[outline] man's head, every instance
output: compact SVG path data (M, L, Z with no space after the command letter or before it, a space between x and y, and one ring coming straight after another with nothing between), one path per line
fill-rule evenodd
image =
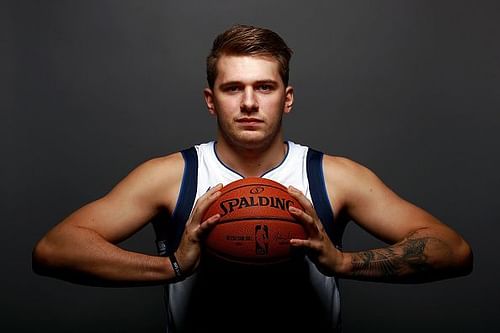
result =
M289 64L292 53L292 51L278 34L268 29L246 25L235 25L230 28L216 37L213 43L212 49L207 59L207 79L209 87L213 89L217 74L217 63L221 56L227 55L234 56L266 56L274 58L279 64L279 71L285 87L288 85L289 75Z
M293 103L293 88L288 85L288 65L291 55L291 51L277 34L267 29L248 26L236 25L220 35L215 39L213 49L207 60L207 76L210 87L204 89L204 96L209 113L217 117L218 129L217 140L220 148L226 144L236 147L251 149L268 147L273 144L283 145L281 123L283 114L290 113Z

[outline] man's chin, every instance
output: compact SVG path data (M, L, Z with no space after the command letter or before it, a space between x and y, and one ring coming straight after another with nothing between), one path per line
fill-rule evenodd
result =
M236 138L234 138L233 143L238 146L242 148L252 150L256 149L260 149L267 146L271 140L267 137L259 133L253 132L255 133L244 133Z

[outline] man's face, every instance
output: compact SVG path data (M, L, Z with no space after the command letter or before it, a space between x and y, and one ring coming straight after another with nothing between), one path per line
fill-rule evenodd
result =
M230 144L236 145L245 148L257 148L268 144L281 135L281 121L283 113L289 113L293 102L293 88L285 87L279 72L279 63L271 57L257 56L234 56L224 55L217 61L217 76L215 80L213 89L205 89L205 98L210 113L217 116L218 126L218 140L226 140Z

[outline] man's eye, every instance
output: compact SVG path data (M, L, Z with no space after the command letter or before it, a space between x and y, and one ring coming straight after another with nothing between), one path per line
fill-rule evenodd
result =
M233 92L237 92L239 89L239 87L237 86L230 86L226 88L226 91Z
M266 91L268 91L272 89L271 85L264 84L259 86L259 90Z

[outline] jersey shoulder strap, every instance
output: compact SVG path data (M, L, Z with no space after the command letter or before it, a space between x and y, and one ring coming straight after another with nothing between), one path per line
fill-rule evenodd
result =
M325 182L322 163L324 154L317 150L308 147L307 158L307 173L312 201L316 211L328 235L335 245L340 247L341 245L342 232L333 228L334 214L330 202Z
M152 222L156 233L156 238L157 248L159 255L166 255L175 251L181 239L185 224L190 216L192 208L194 205L197 189L198 167L198 159L195 147L191 147L181 151L185 163L181 185L178 199L174 210L168 221L162 220L156 220Z

